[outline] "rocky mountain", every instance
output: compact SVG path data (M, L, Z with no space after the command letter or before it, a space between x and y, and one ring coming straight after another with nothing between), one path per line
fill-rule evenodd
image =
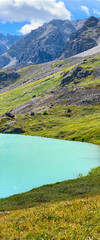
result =
M17 41L21 39L21 37L20 36L7 34L6 36L2 34L0 34L0 55L1 55L8 51L9 48Z
M71 22L73 26L74 26L76 30L78 30L82 28L84 24L87 19L76 19L78 20L74 20Z
M47 62L51 61L60 57L62 58L66 58L77 54L85 51L94 47L98 45L98 43L100 35L100 19L94 17L90 17L89 19L76 20L71 22L67 20L63 21L64 20L53 20L48 23L46 23L42 26L35 30L31 31L31 33L26 36L12 45L6 53L1 56L0 57L0 68L16 66L21 68L22 67L33 64L38 64Z
M41 27L33 31L28 35L15 44L9 49L8 53L12 58L16 57L16 58L19 63L22 62L31 63L36 64L50 61L56 58L57 55L65 48L66 44L66 42L69 38L71 34L72 33L76 30L74 26L68 21L57 20L53 20L48 23L45 24Z
M60 20L53 20L48 23L47 23L35 30L34 30L29 34L22 39L17 44L17 42L8 50L7 54L4 55L0 57L0 68L2 68L6 66L9 67L16 65L16 63L21 66L23 66L29 64L36 64L41 63L48 62L56 58L60 53L60 52L64 50L66 46L66 43L69 39L70 35L82 26L83 26L85 20L80 20L69 22L71 21L65 20L66 21Z
M99 44L100 32L100 21L99 19L94 17L90 17L90 18L86 20L82 28L71 34L70 39L67 43L66 49L64 51L62 55L62 58L67 58L83 52L92 48L98 45Z

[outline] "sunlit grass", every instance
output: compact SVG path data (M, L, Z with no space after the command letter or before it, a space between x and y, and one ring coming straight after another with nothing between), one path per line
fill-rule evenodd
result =
M79 107L72 106L66 107L60 105L58 106L54 106L51 110L47 111L46 110L46 114L42 113L38 114L35 114L35 116L28 115L16 115L16 119L14 120L17 122L13 124L12 120L8 120L5 118L0 122L0 126L1 130L5 128L5 123L8 128L8 132L10 132L15 126L18 127L22 128L25 132L24 134L29 135L41 136L46 137L62 139L69 140L89 142L91 143L100 144L100 105L95 106ZM68 117L67 110L70 107L71 112L70 117Z
M75 180L64 181L64 182L44 186L33 190L23 194L16 195L12 197L5 199L0 199L0 211L6 210L11 211L7 214L0 214L0 236L2 240L8 239L12 240L17 239L52 240L64 240L68 239L73 240L83 240L90 239L99 240L100 232L100 185L99 187L100 179L100 167L91 172L85 177L81 177Z

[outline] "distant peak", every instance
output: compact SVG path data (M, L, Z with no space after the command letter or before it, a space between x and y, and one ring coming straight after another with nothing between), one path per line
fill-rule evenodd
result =
M92 27L97 26L98 22L99 22L98 18L97 18L93 16L91 16L91 17L87 19L84 25L87 27Z
M57 25L56 26L64 24L64 22L68 22L69 23L71 21L67 20L62 20L58 19L54 19L49 22L49 23L53 25Z

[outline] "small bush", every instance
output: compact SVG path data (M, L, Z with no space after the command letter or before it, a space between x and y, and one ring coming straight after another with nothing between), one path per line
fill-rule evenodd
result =
M48 112L45 110L43 113L43 115L48 115Z

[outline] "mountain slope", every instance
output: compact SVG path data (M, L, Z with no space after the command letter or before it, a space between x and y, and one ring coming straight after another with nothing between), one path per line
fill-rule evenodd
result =
M58 20L53 20L48 23L44 24L44 25L33 31L18 42L17 42L12 46L10 48L7 53L3 54L5 55L0 56L0 68L16 66L20 68L29 65L34 64L38 64L53 61L51 60L57 59L60 55L61 57L59 58L67 58L69 57L85 51L94 47L98 45L98 41L100 36L100 19L93 17L92 17L88 19L76 20L71 22L67 20L68 21Z
M2 34L0 34L0 55L1 55L6 52L7 52L10 47L17 41L21 39L22 37L14 35L15 36L8 34L6 36Z
M78 58L90 57L100 53L100 43L99 45L88 50L73 56L73 57Z
M0 57L0 68L7 66L8 68L11 61L13 66L13 59L17 58L16 59L17 64L29 64L34 63L32 64L37 64L45 62L48 62L56 58L62 50L64 50L66 46L66 42L69 38L72 33L76 31L76 29L74 26L74 22L59 20L53 20L45 24L37 29L32 31L32 32L15 44L8 50L7 55L4 55Z
M47 63L39 65L30 66L20 70L16 72L17 79L9 79L9 73L5 74L5 82L1 81L1 87L7 83L9 87L0 90L4 93L0 93L0 133L23 133L29 135L35 135L47 137L62 138L62 139L71 140L90 142L100 144L100 105L100 54L88 59L78 60L74 58L71 64L72 59L68 59L52 63ZM1 73L5 71L2 69ZM75 65L76 61L78 63ZM12 77L14 73L10 76Z
M87 19L79 19L71 21L72 25L74 26L76 30L78 30L82 28L84 24Z
M19 62L25 62L38 63L47 62L53 60L59 53L61 51L65 48L66 42L69 37L71 34L71 33L75 31L75 29L71 23L68 21L54 20L33 31L27 36L23 39L17 44L13 45L8 52L11 57L16 57Z
M71 34L70 39L67 43L67 47L66 48L62 54L62 58L66 58L83 52L97 46L98 45L98 41L100 37L100 23L99 19L98 19L94 17L90 17L86 22L85 20L84 26L82 28L75 32Z

